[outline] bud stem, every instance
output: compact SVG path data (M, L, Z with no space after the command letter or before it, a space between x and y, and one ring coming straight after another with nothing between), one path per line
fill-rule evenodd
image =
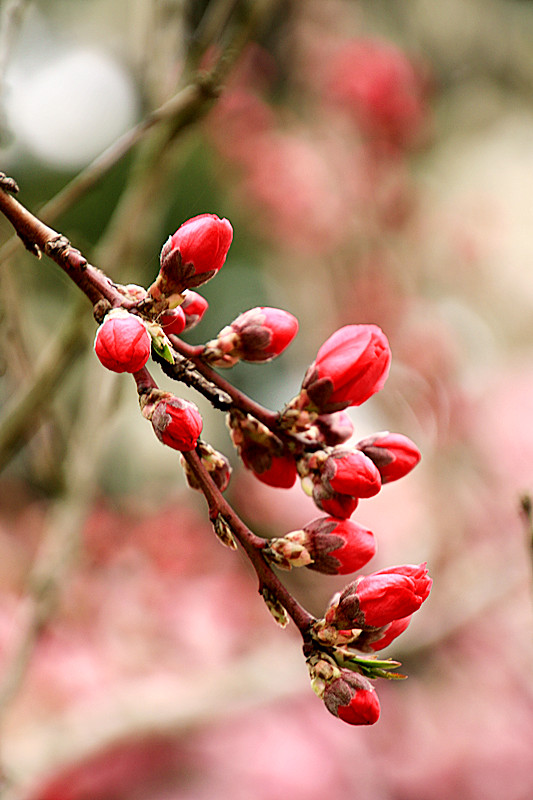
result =
M259 582L259 593L263 594L264 588L280 602L287 612L300 632L305 641L309 640L311 627L316 620L292 596L277 577L265 560L261 552L267 545L267 541L256 535L245 525L222 495L202 463L196 451L190 451L181 454L195 476L200 486L208 504L210 517L213 521L220 513L229 524L235 537L247 554L257 575Z

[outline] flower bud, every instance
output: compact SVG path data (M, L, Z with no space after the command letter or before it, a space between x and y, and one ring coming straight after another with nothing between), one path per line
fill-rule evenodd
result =
M365 725L374 724L380 717L380 704L374 688L368 679L361 675L346 669L341 669L341 676L327 683L324 690L323 701L328 711L348 724L359 725Z
M181 306L175 307L177 308L167 310L161 313L158 319L158 321L166 335L172 334L179 335L186 328L186 318Z
M357 649L363 652L375 652L385 648L402 633L406 630L411 620L412 615L395 620L381 628L362 631L353 646Z
M251 362L266 362L281 354L293 339L298 330L298 320L291 314L281 309L266 307L256 307L241 314L229 325L222 329L216 338L206 345L203 356L211 364L222 367L232 366L240 360Z
M318 439L329 446L336 446L342 444L352 436L353 432L353 424L351 419L345 411L340 411L332 413L319 415L314 422L314 424L318 430Z
M184 299L180 307L184 313L186 322L184 330L189 330L196 326L202 319L209 306L208 301L198 293L192 290L188 290L183 293Z
M307 568L326 574L347 574L355 572L367 564L376 553L376 541L373 533L365 527L347 519L341 520L330 516L316 519L306 525L301 532L295 532L303 535L299 540L310 554L312 561ZM287 534L285 538L290 538L292 534Z
M407 437L401 434L391 433L386 431L372 435L357 443L356 447L372 460L380 472L382 483L394 481L406 475L417 465L421 458L420 452L414 443Z
M317 482L313 487L312 496L316 506L330 516L340 519L348 519L354 512L358 504L358 499L349 495L341 494L335 492L331 489Z
M121 309L117 309L109 312L96 332L94 347L97 356L100 361L107 369L119 373L127 372L132 373L139 371L147 363L151 350L151 338L143 322L140 318Z
M162 398L156 402L150 412L150 418L155 433L159 440L166 445L182 452L188 452L195 448L203 426L203 422L198 409L194 403L162 392Z
M326 413L361 404L382 388L389 372L391 357L388 341L381 329L377 325L347 325L336 331L320 348L315 360L308 369L302 384L302 402L322 413Z
M228 423L232 440L245 467L253 472L256 478L267 485L279 488L291 488L295 483L297 476L296 462L291 455L285 453L281 442L261 423L249 416L234 410L229 416Z
M229 484L232 470L228 460L223 454L216 450L209 444L205 442L198 442L196 449L199 456L204 466L219 490L223 493ZM192 489L201 490L202 488L195 475L191 470L185 459L182 458L182 463L188 484Z
M360 498L368 498L377 494L381 487L381 478L378 470L372 461L359 450L343 449L339 447L333 449L323 465L320 476L322 483L331 488L334 492Z
M203 214L187 220L167 241L162 248L160 259L161 265L158 277L149 289L150 295L156 300L181 293L184 289L201 285L214 276L224 264L233 236L232 226L227 219L222 219L212 214Z
M326 614L326 622L340 630L359 628L380 628L396 620L409 616L420 607L429 594L432 582L428 575L426 563L418 565L407 565L394 567L379 571L358 579L345 588L336 602L331 605Z

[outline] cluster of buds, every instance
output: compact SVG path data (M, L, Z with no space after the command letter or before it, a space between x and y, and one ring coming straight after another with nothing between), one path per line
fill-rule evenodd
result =
M385 484L407 475L421 458L417 447L404 435L386 432L376 433L352 444L353 423L346 409L361 405L385 386L392 356L385 333L376 325L346 325L327 338L304 375L299 394L277 415L256 405L239 392L232 392L227 422L231 439L243 464L261 483L289 490L300 476L302 487L324 515L283 536L266 541L256 536L251 547L257 548L263 569L303 567L329 575L353 574L366 566L376 553L376 539L372 531L350 519L360 500L374 497ZM110 370L135 373L142 413L151 423L158 440L179 452L189 485L206 493L215 531L223 543L235 548L237 534L228 517L227 507L215 498L228 487L232 470L226 457L200 439L203 423L196 404L157 389L145 367L151 352L174 365L174 357L191 353L188 370L199 370L200 379L227 394L228 383L221 380L213 367L231 367L240 361L265 363L282 354L298 332L298 320L286 310L259 306L241 314L208 343L184 351L178 336L202 319L208 304L193 288L217 274L224 262L234 234L228 221L206 213L184 223L162 248L160 272L148 290L136 286L122 287L129 308L110 310L96 333L95 348L99 360ZM384 648L406 629L412 616L428 596L431 584L425 564L394 567L358 577L331 601L322 619L311 618L302 631L313 687L331 713L351 724L373 724L380 714L378 697L369 679L377 677L401 677L389 671L394 663L367 656ZM287 624L288 607L261 578L261 594L279 624Z
M158 321L166 335L172 334L179 335L184 332L193 328L200 322L208 308L208 302L197 292L190 290L185 290L182 295L183 301L180 305L172 309L168 309L160 314Z

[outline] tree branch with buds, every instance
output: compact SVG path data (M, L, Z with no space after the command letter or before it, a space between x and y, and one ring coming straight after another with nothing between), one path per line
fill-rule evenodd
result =
M159 272L149 287L118 284L87 260L64 236L42 222L13 197L17 185L5 176L0 184L0 208L30 252L40 258L42 253L53 259L90 300L98 326L93 348L102 365L113 372L133 374L143 417L149 420L160 443L179 452L189 486L204 493L213 529L222 543L234 549L239 544L255 570L261 595L276 621L284 627L290 618L300 633L313 687L331 713L350 724L373 724L379 717L379 700L370 679L403 677L393 670L399 663L374 655L403 632L430 592L431 582L425 564L397 566L357 578L332 599L322 618L316 619L293 597L274 570L302 567L333 575L356 573L374 557L375 534L350 519L360 500L374 497L386 483L404 477L418 462L421 453L404 435L380 432L350 446L353 427L345 409L361 405L384 386L392 359L387 337L376 325L347 325L332 334L319 350L304 376L299 394L279 412L269 411L218 373L240 362L267 363L282 354L298 332L298 320L286 310L263 307L251 308L224 327L214 339L202 345L189 345L180 338L182 331L193 328L207 310L207 303L196 290L223 268L234 235L230 222L213 214L202 214L184 222L162 247ZM198 391L217 409L226 413L231 439L242 462L259 481L280 489L291 488L298 478L322 515L302 528L268 541L248 528L223 495L232 475L228 459L201 438L203 422L196 404L159 389L147 366L150 356L168 376Z

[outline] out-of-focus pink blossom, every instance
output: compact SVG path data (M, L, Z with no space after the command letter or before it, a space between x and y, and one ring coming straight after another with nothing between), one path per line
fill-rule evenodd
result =
M374 140L382 141L397 147L410 147L420 142L427 115L425 95L425 82L405 53L394 45L385 41L366 39L356 39L348 41L333 54L328 65L328 78L327 85L328 97L349 113L366 136Z

